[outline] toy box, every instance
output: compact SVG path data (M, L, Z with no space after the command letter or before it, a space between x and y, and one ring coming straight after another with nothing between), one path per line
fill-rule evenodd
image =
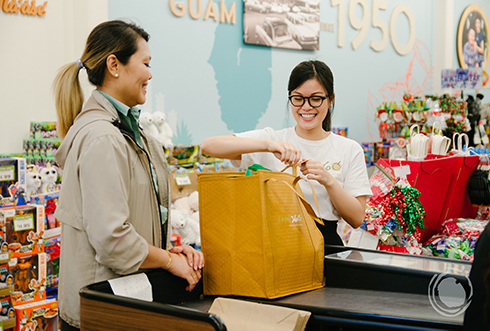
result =
M37 138L35 139L44 138L50 138L57 137L57 131L56 133L57 123L55 122L30 122L30 138Z
M8 265L7 263L0 266L0 297L9 296L15 290L13 277L10 273L8 269Z
M23 158L2 158L0 161L0 201L8 198L13 199L18 195L26 191L26 170L27 172L26 160Z
M174 200L184 197L189 196L192 192L197 191L198 187L197 174L196 172L191 172L189 173L185 173L173 174L169 175L170 191L171 195L171 199Z
M10 274L13 276L14 286L15 291L11 295L12 302L14 306L46 299L46 266L47 258L46 253L41 253L36 255L12 258L8 265Z
M38 302L21 305L15 307L16 317L16 331L35 331L39 330L48 331L54 331L58 330L58 318L54 318L58 316L58 304L56 299L50 299Z
M58 287L59 279L59 268L61 240L61 236L56 236L58 237L53 237L45 240L45 251L47 255L47 289L54 289Z
M10 250L8 244L3 238L0 234L0 265L8 263L10 260ZM1 234L1 230L0 232Z
M3 229L5 240L8 244L13 257L18 257L31 255L44 252L43 236L44 232L44 206L40 205L27 205L8 208L0 209L0 226Z
M51 193L46 194L34 195L30 197L30 201L32 204L43 205L45 208L44 231L44 239L55 237L61 234L60 222L54 217L54 213L56 210L57 205L60 191L56 191Z
M58 138L40 138L38 139L30 138L23 140L23 151L25 156L36 157L51 157L55 154L61 143L61 140Z
M222 162L225 160L218 158L213 157L206 155L201 149L200 154L199 162L203 164L213 163Z
M15 327L16 325L16 315L15 310L12 306L10 302L9 297L4 297L0 299L1 310L0 311L0 321L3 325L3 329L10 329Z
M200 149L200 145L175 145L172 150L170 161L171 164L181 165L186 164L191 164L195 163L199 161Z
M344 137L348 137L348 127L333 127L332 130L333 133Z

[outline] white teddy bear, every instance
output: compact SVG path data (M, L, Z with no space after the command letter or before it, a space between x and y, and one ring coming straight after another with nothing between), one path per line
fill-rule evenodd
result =
M37 166L28 166L28 169L26 179L26 188L27 188L26 192L27 196L31 196L37 194L39 189L41 186L41 177L39 173L38 172L39 167Z
M192 219L186 216L178 210L172 209L171 212L171 225L173 232L171 233L180 234L181 236L181 243L184 245L194 245L201 246L201 242L199 224Z
M190 216L190 218L194 220L196 222L200 224L199 211L197 211L193 213Z
M57 177L57 170L49 164L44 168L42 168L39 172L40 177L41 181L40 193L43 194L51 193L57 191L56 183Z
M187 217L191 215L191 208L189 204L189 197L183 197L176 200L175 201L173 205L173 208L184 214Z
M157 138L159 134L157 129L153 122L151 113L147 112L141 112L140 116L138 121L140 126L142 127L145 133L145 134L149 134Z
M188 197L188 203L192 212L197 212L199 209L199 198L198 191L193 191Z
M168 150L172 149L173 145L172 139L173 137L173 131L170 126L166 121L166 116L162 111L157 111L152 114L152 120L154 124L158 131L158 135L157 138L162 145Z

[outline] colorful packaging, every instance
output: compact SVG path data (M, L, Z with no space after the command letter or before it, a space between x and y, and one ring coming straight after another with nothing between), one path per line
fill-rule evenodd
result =
M16 315L15 310L12 306L10 302L8 295L7 297L0 298L0 303L1 307L0 314L0 320L3 324L3 329L10 329L15 327L16 325Z
M3 229L5 240L8 244L13 257L27 256L44 252L43 236L44 232L44 206L40 205L27 205L8 208L0 209L0 225Z
M47 288L54 289L58 287L59 279L59 268L60 254L61 240L61 236L56 236L58 237L53 237L45 240L45 251L47 255Z
M12 258L9 264L9 271L13 278L15 290L11 295L13 305L16 306L27 303L39 301L46 299L46 262L47 258L46 253L41 253L36 255Z
M45 138L52 138L57 137L57 131L56 133L57 123L55 122L32 122L31 120L30 125L30 138L36 138L34 139Z
M449 219L442 223L438 233L434 235L425 243L424 247L431 255L457 259L468 260L472 261L476 243L489 221L463 218L459 218L457 219Z
M8 270L8 264L3 264L0 268L0 297L9 296L13 291L14 293L14 284L13 277Z
M213 157L206 155L201 149L200 152L199 162L203 164L215 163L219 162L223 162L225 160L218 158Z
M363 142L362 145L364 151L366 164L367 166L371 166L375 164L374 159L374 142Z
M0 160L0 200L9 198L11 200L18 198L18 196L25 192L27 188L26 185L26 175L27 169L26 160L23 158L4 158ZM5 202L1 204L5 206Z
M15 330L18 331L36 330L51 331L58 331L58 318L54 318L58 316L58 304L56 299L50 299L38 302L15 306L17 326Z
M348 127L333 127L332 130L333 133L344 137L348 137Z
M372 206L378 206L384 198L391 190L395 185L399 179L395 174L391 166L383 159L381 159L376 162L375 170L369 180L371 190L373 194L368 200L368 204Z
M193 164L199 161L200 149L200 145L175 145L172 150L170 161L171 164L181 165L184 164Z
M45 208L44 231L44 237L45 239L58 236L61 234L61 223L55 218L54 214L56 210L57 205L60 191L56 191L51 193L36 195L30 197L30 202L33 204L43 205Z

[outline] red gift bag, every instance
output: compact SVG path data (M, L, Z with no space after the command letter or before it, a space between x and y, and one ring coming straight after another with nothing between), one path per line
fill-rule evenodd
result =
M477 213L478 207L473 206L471 203L468 192L468 185L470 177L476 169L479 163L479 155L473 155L471 156L456 156L457 159L448 189L441 215L439 222L439 226L446 220L452 218L475 218Z
M406 177L411 186L419 190L420 194L419 199L426 212L426 229L421 231L421 242L423 243L433 235L438 228L439 222L454 169L458 159L455 155L449 157L439 158L421 161L387 160L393 168L407 165L410 166L410 174Z

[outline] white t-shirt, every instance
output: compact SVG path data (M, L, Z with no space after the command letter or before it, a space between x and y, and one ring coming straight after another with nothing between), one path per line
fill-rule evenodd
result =
M354 197L361 196L372 196L370 187L363 150L356 141L334 134L331 131L327 138L317 141L306 140L297 135L294 128L288 128L276 131L271 128L267 128L234 134L238 137L290 142L298 149L302 151L301 158L306 159L319 160L339 183L347 193ZM262 152L256 153L242 154L242 160L239 165L235 160L234 164L244 169L253 164L259 164L273 171L280 171L285 168L284 164L271 153ZM340 216L333 206L325 187L315 180L311 180L317 197L320 211L320 217L326 220L340 220ZM300 187L306 199L316 212L311 186L306 181L300 181ZM292 173L292 169L288 168L285 172ZM299 175L306 179L304 175L299 171Z

